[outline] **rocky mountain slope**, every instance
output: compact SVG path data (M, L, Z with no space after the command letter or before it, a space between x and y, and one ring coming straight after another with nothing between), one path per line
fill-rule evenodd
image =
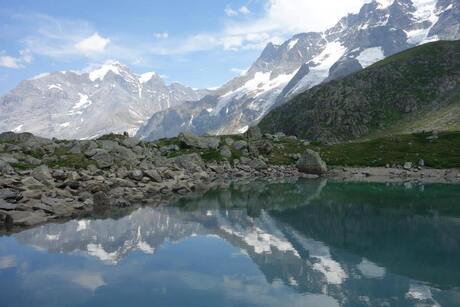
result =
M88 73L81 73L69 71L52 73L34 79L21 82L16 88L0 99L0 131L30 132L45 137L53 137L69 139L81 139L94 138L110 132L121 132L126 131L131 134L135 134L139 126L154 113L176 106L188 100L197 100L204 96L207 92L193 90L178 83L166 85L163 79L153 72L140 75L134 74L125 66L117 62L110 62Z
M321 33L305 33L296 35L281 45L268 44L257 61L242 75L232 80L216 91L215 95L187 105L175 107L155 114L139 131L138 137L152 139L175 136L178 132L189 131L198 134L227 134L244 132L250 126L256 123L274 107L291 99L296 95L323 82L343 77L368 66L386 57L417 45L432 41L460 39L460 2L456 0L402 0L388 1L378 0L365 4L357 14L351 14L343 18L333 27Z
M429 130L434 127L441 130L447 130L458 125L455 115L445 114L444 110L450 110L460 103L460 41L444 41L426 44L403 52L383 60L364 70L337 81L333 81L316 87L298 96L286 104L272 111L260 123L260 127L266 132L279 131L311 139L335 142L357 138L390 129L394 132L409 132L420 130Z

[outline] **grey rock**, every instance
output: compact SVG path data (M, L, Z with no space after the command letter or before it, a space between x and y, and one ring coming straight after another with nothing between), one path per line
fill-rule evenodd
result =
M176 152L180 150L180 149L177 145L171 144L173 145L162 146L160 149L161 154L167 154L171 152Z
M255 126L254 127L250 127L246 133L246 136L251 140L258 140L262 139L262 133L259 127Z
M191 154L188 154L179 156L172 159L173 163L179 167L189 172L193 173L201 171L204 169L205 165L203 161L199 155L195 153Z
M319 154L313 150L307 149L306 151L297 162L296 165L297 169L301 172L309 174L313 174L320 175L325 174L327 171L327 167L326 163L322 160Z
M6 188L8 189L0 189L0 200L4 200L12 202L16 202L21 200L23 197L21 192L12 189Z
M137 138L126 138L120 143L124 146L129 148L133 148L140 144L140 140Z
M179 136L179 140L186 146L193 148L204 149L217 149L219 145L220 141L220 139L216 137L202 137L196 136L190 133L181 133Z
M53 181L53 178L48 167L45 165L40 165L42 166L36 168L31 172L31 176L42 183L49 186L52 185Z
M233 145L233 146L236 150L240 151L248 147L248 143L245 141L243 141L239 140L241 141L236 141Z
M7 211L12 210L16 210L17 206L16 204L9 203L5 201L2 199L0 199L0 210L5 210Z
M230 147L227 145L223 146L220 150L220 155L225 158L227 158L227 159L232 157L232 153Z
M91 155L91 159L95 161L97 166L102 169L111 167L113 165L114 161L113 156L106 151L102 149L95 149L96 153L92 156Z
M413 165L413 163L411 162L405 162L403 166L403 167L405 170L409 170L412 169Z
M31 212L23 211L11 211L7 213L10 218L10 220L11 224L19 226L33 226L46 222L47 220L46 214L40 211Z
M156 183L160 183L162 182L162 178L160 174L154 169L149 169L144 171L145 175L153 181L158 182Z
M9 174L14 174L15 172L13 168L10 164L4 161L0 160L0 174L11 175Z
M142 170L134 170L130 172L129 175L130 178L137 181L141 181L143 177L144 174Z
M36 179L32 177L25 177L25 178L21 180L22 184L28 189L32 190L36 190L45 188L45 185L44 185L39 181Z

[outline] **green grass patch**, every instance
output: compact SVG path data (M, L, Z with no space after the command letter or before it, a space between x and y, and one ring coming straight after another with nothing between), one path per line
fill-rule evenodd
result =
M363 142L353 142L327 146L312 146L312 149L319 151L322 157L328 165L355 166L371 166L402 165L406 162L411 162L417 165L422 158L426 166L434 168L455 168L460 167L460 132L445 132L439 134L437 139L430 140L431 133L423 133L385 137Z

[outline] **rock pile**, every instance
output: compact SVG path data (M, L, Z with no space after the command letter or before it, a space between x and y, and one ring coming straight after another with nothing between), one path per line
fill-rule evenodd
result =
M123 135L108 135L96 140L68 141L43 139L28 133L17 134L10 132L0 134L0 224L15 226L30 226L56 219L73 217L102 209L130 207L134 204L158 204L190 193L204 191L215 183L228 180L268 177L290 177L300 175L294 165L275 165L270 163L269 156L275 146L257 131L251 130L248 135L233 137L199 137L185 133L175 139L146 142Z

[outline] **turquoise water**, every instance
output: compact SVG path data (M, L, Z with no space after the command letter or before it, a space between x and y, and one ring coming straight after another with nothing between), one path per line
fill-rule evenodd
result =
M213 190L202 197L180 201L168 207L148 208L91 219L75 220L59 224L51 224L0 237L0 306L274 306L460 306L460 187L453 185L342 183L322 181L302 181L294 183L257 183L233 185L229 188Z

